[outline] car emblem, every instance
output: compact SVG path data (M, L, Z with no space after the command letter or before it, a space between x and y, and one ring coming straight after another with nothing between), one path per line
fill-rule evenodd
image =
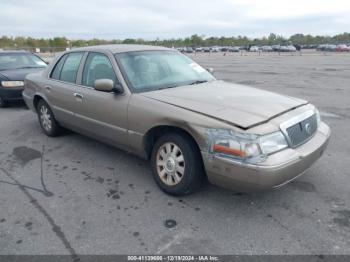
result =
M305 130L308 135L310 135L312 130L311 131L311 127L310 123L306 123L305 126Z

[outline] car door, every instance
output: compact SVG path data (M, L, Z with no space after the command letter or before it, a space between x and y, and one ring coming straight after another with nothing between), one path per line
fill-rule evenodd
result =
M54 67L49 76L49 81L45 84L44 88L44 92L53 111L57 120L62 123L68 126L74 126L78 125L75 118L74 113L74 109L76 101L75 93L76 83L77 76L80 65L85 52L73 52L64 55L59 60Z
M115 83L119 83L111 59L107 54L96 52L89 52L85 60L85 63L81 72L80 84L76 91L77 95L76 104L74 111L77 118L80 124L80 128L84 129L84 132L113 144L116 144L121 147L128 147L127 116L127 109L129 98L129 94L117 94L113 92L108 92L98 91L94 89L94 82L99 79L110 79Z

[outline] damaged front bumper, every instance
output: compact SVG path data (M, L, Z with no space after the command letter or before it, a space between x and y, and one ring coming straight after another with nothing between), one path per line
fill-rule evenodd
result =
M330 129L325 123L321 122L320 126L314 136L304 144L296 148L288 148L279 152L269 155L265 161L258 164L251 164L237 161L210 154L210 153L202 151L202 156L208 179L211 183L229 189L246 192L267 190L279 187L291 181L303 173L317 160L321 157L327 146L331 133Z

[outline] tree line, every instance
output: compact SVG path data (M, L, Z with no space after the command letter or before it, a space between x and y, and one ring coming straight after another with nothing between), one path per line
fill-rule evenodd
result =
M345 33L332 36L316 36L300 34L295 34L287 38L281 35L271 33L270 35L259 38L249 38L245 36L229 37L206 37L202 35L195 34L189 37L174 39L165 39L145 40L140 38L138 39L127 39L121 40L117 39L109 40L98 39L82 40L71 40L64 37L44 38L22 37L14 37L2 36L0 39L0 48L12 49L31 48L39 48L43 51L48 50L63 50L68 47L79 47L106 44L135 44L158 45L169 47L202 46L237 46L260 45L289 44L307 45L328 44L350 43L350 33Z

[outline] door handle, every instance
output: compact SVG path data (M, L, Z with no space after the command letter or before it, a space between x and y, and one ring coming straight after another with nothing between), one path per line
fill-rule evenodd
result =
M76 98L83 99L83 95L79 93L74 93L74 95Z

